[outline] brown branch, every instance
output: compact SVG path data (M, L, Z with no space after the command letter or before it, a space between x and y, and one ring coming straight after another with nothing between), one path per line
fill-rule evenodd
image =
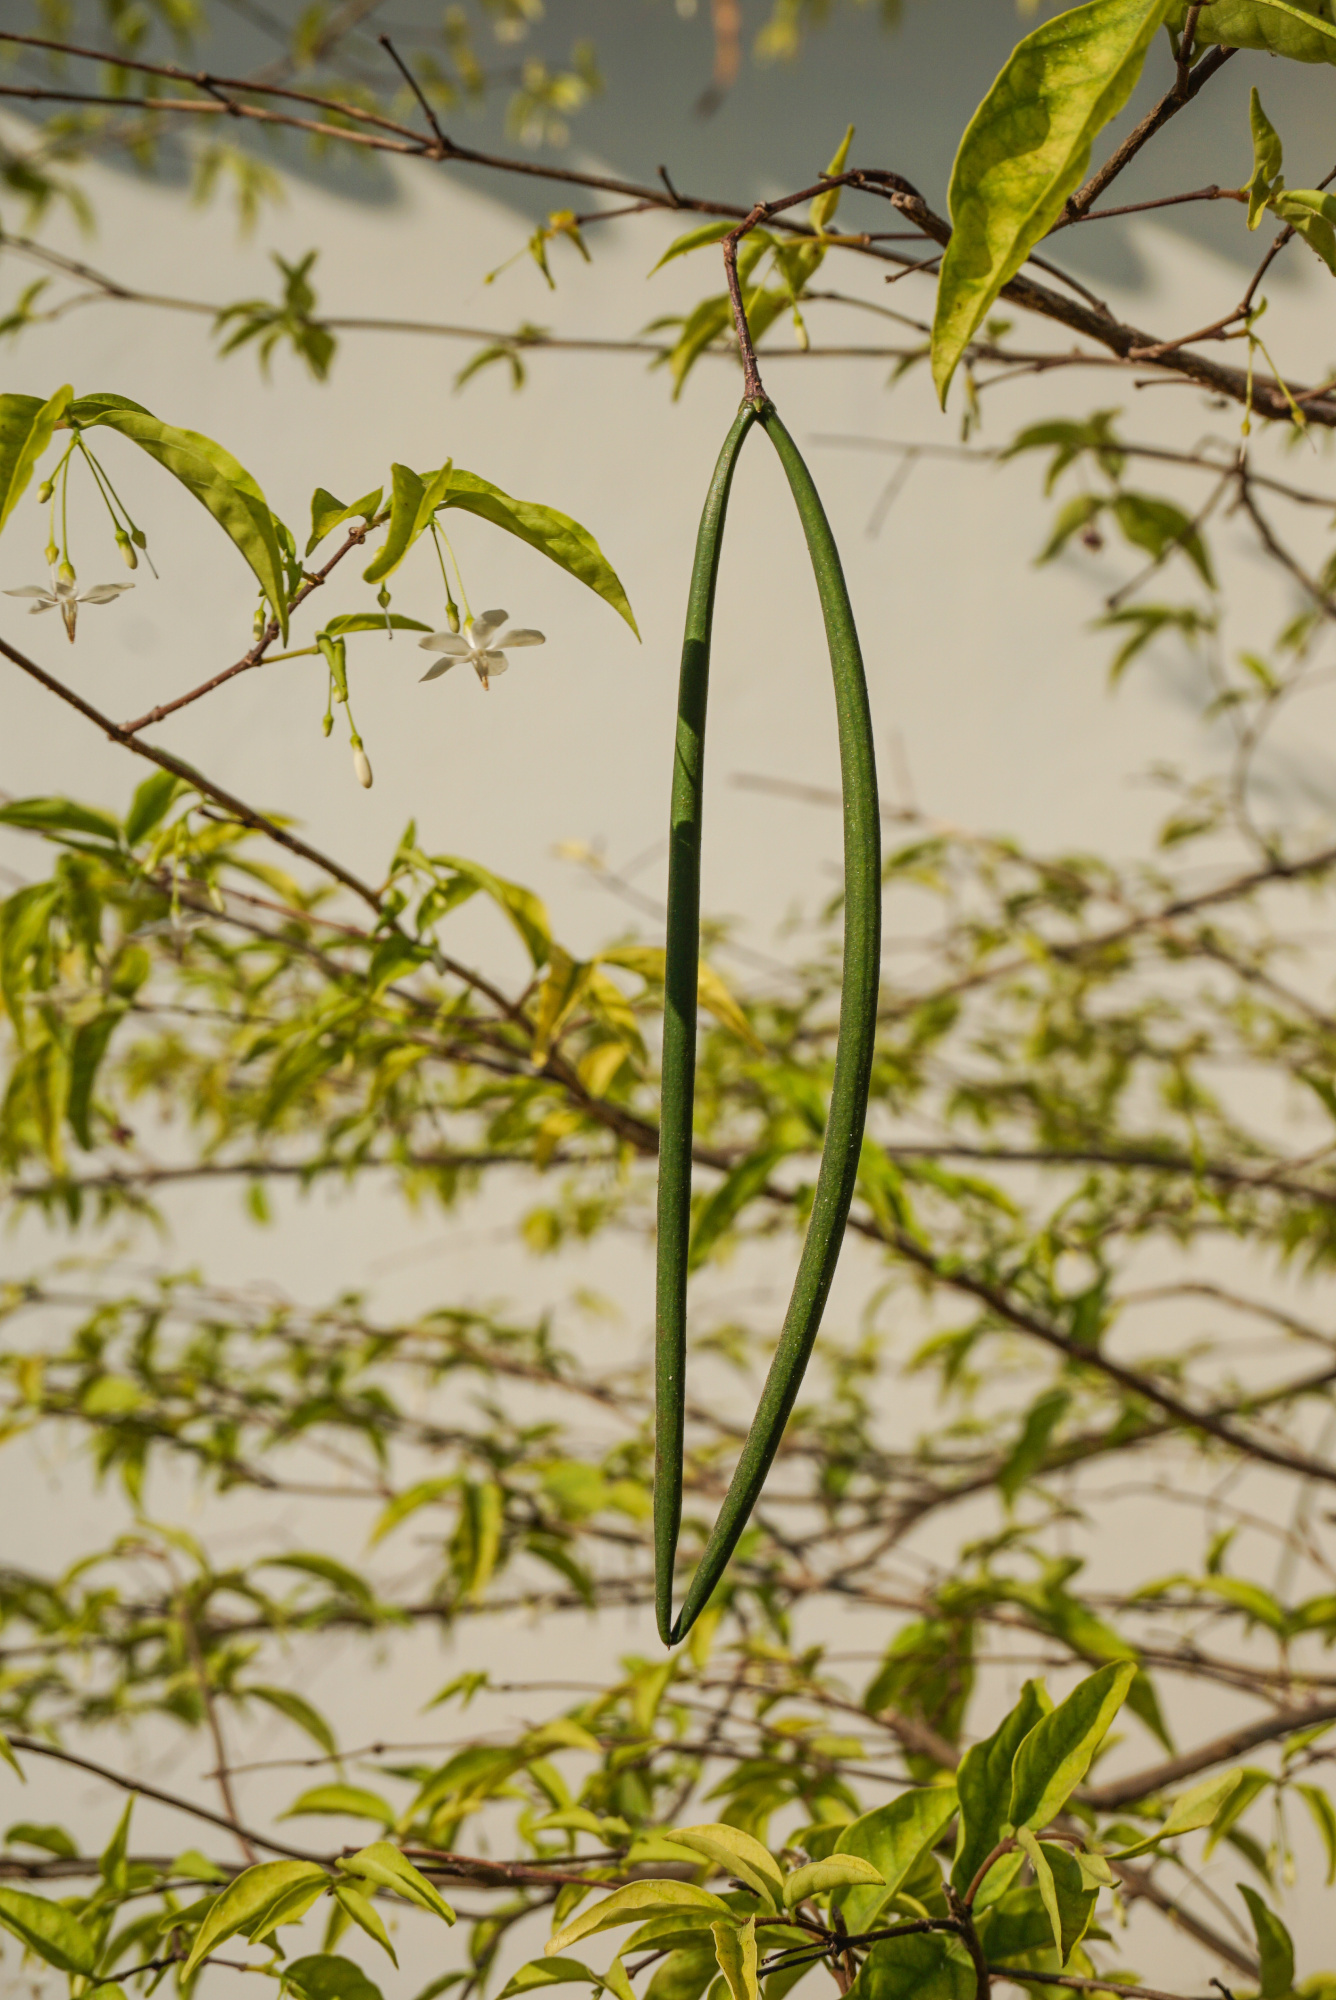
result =
M312 847L212 781L194 767L118 725L81 696L0 637L0 654L89 720L111 740L182 779L186 784L220 805L244 825L262 833L347 888L381 918L383 908L382 895L333 858ZM438 951L435 961L439 970L447 971L487 998L504 1018L528 1028L524 1015L491 982ZM581 1091L584 1101L593 1102Z
M281 633L277 616L271 617L256 644L238 661L188 692L159 705L137 718L119 726L126 737L132 736L203 697L237 676L266 663L265 654ZM345 541L319 571L308 574L289 601L289 612L294 610L325 582L332 570L354 549L363 545L367 534L388 519L387 510L350 531Z
M400 56L388 35L382 34L377 39L405 80L428 121L436 142L433 152L435 158L446 158L455 152L453 143L442 130L430 103L413 73Z
M379 893L337 862L325 856L212 781L183 760L139 738L132 730L117 724L77 693L0 637L0 654L90 721L110 739L169 772L220 805L243 824L259 832L339 881L378 915L382 907Z
M1069 200L1058 228L1082 219L1095 201L1167 122L1196 97L1205 85L1236 52L1233 48L1216 48L1198 64L1185 83L1180 75L1176 75L1174 85L1109 158Z
M177 1612L185 1634L188 1651L198 1688L215 1754L215 1769L212 1774L218 1785L225 1812L247 1864L254 1864L258 1857L255 1845L241 1820L233 1789L225 1742L205 1658L191 1611L183 1591L177 1585L174 1590Z
M1336 1701L1280 1711L1257 1722L1243 1726L1155 1766L1102 1786L1088 1787L1078 1795L1083 1803L1099 1811L1116 1811L1139 1800L1143 1800L1181 1780L1242 1755L1259 1746L1296 1731L1336 1719Z
M993 1968L997 1976L1009 1982L1077 1991L1109 1992L1124 1996L1129 2000L1183 2000L1183 1996L1144 1986L1124 1983L1096 1976L1087 1977L1063 1974L1035 1974L1017 1971L1009 1967ZM1206 2000L1218 2000L1218 1996L1211 1995Z
M145 1797L207 1822L274 1854L320 1865L329 1865L325 1856L273 1840L207 1808L53 1745L22 1734L11 1733L8 1740L13 1748L30 1754L48 1757L93 1775L128 1792Z
M1079 1367L1096 1369L1137 1399L1151 1402L1186 1430L1212 1437L1247 1458L1329 1484L1336 1484L1336 1465L1250 1436L1210 1411L1196 1410L1148 1376L1125 1366L1095 1347L1088 1347L1013 1299L1003 1287L941 1259L919 1239L902 1230L884 1230L870 1219L852 1218L849 1226L869 1237L886 1243L936 1282L977 1300L1004 1322L1062 1354Z
M334 109L348 122L338 126L253 105L145 97L137 99L5 84L0 95L30 101L91 103L122 112L239 115L405 157L433 158L433 145L392 122L351 106L297 92L273 92ZM734 204L683 196L667 188L454 146L451 161L615 194L650 208L693 211L746 223L753 210ZM1131 366L1133 350L1159 347L1158 338L1027 278L1016 277L1000 296L1091 339ZM809 226L784 220L778 213L828 186L847 185L888 198L923 233L943 246L950 240L950 223L932 213L912 186L893 171L865 169L825 178L811 189L764 207L777 226L810 241L817 233ZM1292 422L1291 401L1272 378L1254 378L1250 395L1247 374L1176 349L1148 363L1250 407L1263 417ZM1082 199L1097 194L1180 104L1172 94L1151 117L1074 200L1079 216ZM1336 427L1336 399L1300 388L1296 393L1311 398L1306 414L1325 427ZM897 266L906 260L865 237L839 237L840 246ZM1215 50L1195 70L1188 94L1193 96L1233 51ZM43 45L114 63L116 56L54 43ZM271 86L233 85L259 95ZM34 40L0 30L0 40ZM177 74L166 67L145 65L152 73ZM351 129L368 122L378 127L375 132ZM203 89L200 77L189 79Z
M1113 1862L1113 1866L1121 1882L1126 1900L1146 1900L1183 1931L1247 1977L1256 1981L1260 1970L1256 1957L1242 1949L1229 1938L1196 1916L1159 1885L1148 1871L1126 1863Z

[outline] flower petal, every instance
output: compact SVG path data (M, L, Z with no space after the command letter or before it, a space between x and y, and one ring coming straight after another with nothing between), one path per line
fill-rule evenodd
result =
M56 607L57 600L49 596L45 596L34 603L29 607L30 615L38 615Z
M98 604L112 601L125 591L133 589L134 585L130 583L116 583L97 586L79 594L78 602Z
M420 678L420 682L424 682L434 680L445 673L458 662L454 657L444 657L437 660Z
M479 652L474 661L475 667L481 678L497 677L508 671L508 663L504 653L498 650Z
M484 649L492 635L504 625L509 615L505 610L489 610L464 627L474 649Z
M24 586L6 590L4 594L19 597L30 597L47 599L51 603L56 602L51 592L48 588L40 586Z
M499 642L500 646L507 649L518 646L531 646L545 643L545 635L533 629L520 628L505 633Z
M458 658L467 656L471 649L467 640L460 635L447 632L441 632L425 636L418 642L422 648Z

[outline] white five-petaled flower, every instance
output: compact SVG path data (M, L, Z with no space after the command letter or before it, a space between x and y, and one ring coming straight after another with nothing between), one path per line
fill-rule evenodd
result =
M506 651L512 647L545 644L545 635L535 630L522 628L501 632L509 614L503 610L491 610L465 623L462 633L438 632L425 637L419 642L423 648L442 655L421 678L424 682L438 678L463 659L472 664L486 691L491 679L507 671Z
M31 585L7 590L4 594L35 599L29 610L34 615L55 608L60 610L69 640L74 643L78 607L81 603L98 604L109 602L135 586L129 583L105 584L79 592L72 571L65 576L53 569L50 587ZM69 567L62 564L62 571Z

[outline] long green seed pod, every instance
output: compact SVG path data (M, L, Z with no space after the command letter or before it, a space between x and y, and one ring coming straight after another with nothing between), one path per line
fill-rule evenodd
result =
M659 1176L658 1182L654 1522L657 1619L661 1638L671 1644L672 1586L683 1490L687 1286L698 985L700 872L704 769L703 761L713 609L727 503L738 455L757 412L744 403L724 442L705 502L693 566L681 664L671 800Z
M880 822L870 710L860 649L839 557L821 502L802 457L771 405L745 405L725 442L710 489L697 542L682 663L672 799L658 1217L655 1522L656 1614L663 1643L676 1644L688 1633L720 1579L761 1492L797 1396L833 1279L857 1177L873 1059L880 964ZM712 613L727 498L737 455L754 415L769 435L790 483L812 561L830 652L838 724L844 812L845 925L839 1030L826 1135L808 1228L781 1337L727 1495L678 1617L672 1618L673 1574L682 1504L687 1275L694 1085L704 738Z

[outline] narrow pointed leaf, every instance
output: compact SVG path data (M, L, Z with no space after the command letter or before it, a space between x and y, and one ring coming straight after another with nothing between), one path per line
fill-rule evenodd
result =
M719 1822L672 1830L667 1836L670 1840L703 1855L717 1867L734 1876L767 1900L777 1910L783 1902L783 1872L766 1848L751 1835L739 1829Z
M1134 1661L1111 1663L1079 1684L1070 1696L1033 1728L1016 1751L1008 1817L1013 1825L1040 1829L1051 1821L1084 1778L1097 1751L1127 1695L1138 1670Z
M37 462L50 444L56 426L67 410L73 393L71 385L64 385L48 400L22 395L0 395L0 527L1 531L26 490Z
M733 1921L733 1913L723 1899L691 1883L660 1879L631 1883L580 1914L549 1940L544 1952L549 1956L561 1955L571 1944L603 1930L634 1922L650 1914L685 1914L708 1911L712 1920Z
M999 293L1057 219L1088 168L1094 138L1120 112L1138 81L1148 48L1165 16L1165 0L1091 0L1044 23L1017 45L965 131L953 169L948 197L954 231L942 262L932 340L933 375L943 404L956 365Z
M0 1885L0 1924L22 1942L25 1947L58 1969L69 1974L91 1975L97 1962L97 1945L92 1935L80 1920L54 1900L36 1896L7 1885Z

